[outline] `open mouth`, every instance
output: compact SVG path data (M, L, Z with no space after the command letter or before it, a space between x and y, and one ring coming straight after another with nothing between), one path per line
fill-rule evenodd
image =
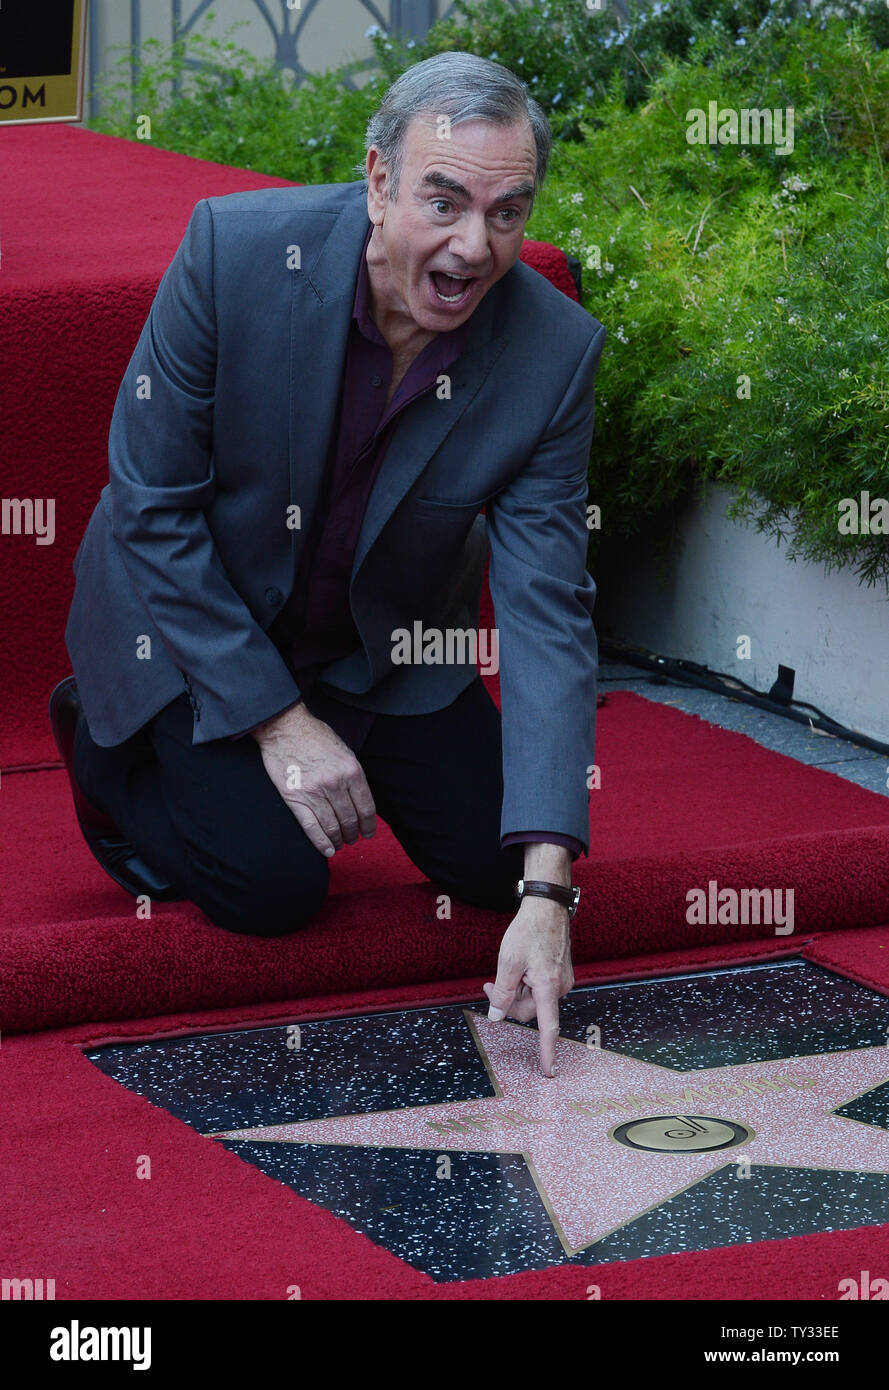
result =
M458 305L466 301L470 294L475 281L475 277L458 277L439 271L432 271L430 277L435 295L440 302L452 305Z

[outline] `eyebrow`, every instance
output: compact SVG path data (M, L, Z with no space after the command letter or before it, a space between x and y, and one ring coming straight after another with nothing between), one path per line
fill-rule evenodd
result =
M430 186L440 189L445 189L470 201L471 195L463 185L442 171L432 170L425 175L422 181L422 186ZM534 191L533 184L526 180L494 199L494 204L500 204L522 198L532 198Z

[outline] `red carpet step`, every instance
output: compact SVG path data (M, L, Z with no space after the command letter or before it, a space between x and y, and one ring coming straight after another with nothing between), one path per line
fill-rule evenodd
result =
M508 916L454 902L450 921L436 916L436 889L415 869L382 821L375 840L344 848L332 860L331 896L311 926L290 938L266 941L236 937L215 928L190 904L156 904L149 922L137 919L135 901L103 874L80 837L65 776L60 770L4 775L0 800L0 1026L5 1031L36 1030L80 1021L135 1018L182 1009L243 1004L490 974ZM599 712L599 753L603 786L591 796L591 854L574 867L584 897L572 931L577 963L762 938L762 925L688 924L686 894L715 880L720 887L794 889L794 935L772 937L785 946L812 934L889 922L889 800L761 747L748 738L630 693L617 693Z

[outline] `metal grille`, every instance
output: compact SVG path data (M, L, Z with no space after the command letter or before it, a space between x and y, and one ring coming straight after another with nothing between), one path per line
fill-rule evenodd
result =
M303 81L308 70L300 59L300 43L306 24L322 0L302 0L298 7L291 8L285 0L277 0L277 7L269 0L244 0L253 5L268 27L271 39L269 54L280 68L292 72L296 86ZM368 22L389 36L396 34L408 39L421 39L437 20L452 17L455 8L453 0L390 0L388 17L374 0L350 0L354 4L367 13ZM170 40L185 36L195 30L204 14L213 6L213 0L201 0L189 5L188 0L170 0ZM139 55L142 33L142 0L129 0L129 41L133 49L131 60L131 81L136 83L140 71ZM98 5L95 0L88 8L88 49L91 74L96 75L101 69ZM358 85L354 80L357 73L371 71L375 66L375 55L341 66L343 84L353 89ZM100 98L91 92L89 98L90 117L97 115L100 108ZM198 67L205 66L195 60L188 60L187 66ZM515 7L524 0L507 0Z

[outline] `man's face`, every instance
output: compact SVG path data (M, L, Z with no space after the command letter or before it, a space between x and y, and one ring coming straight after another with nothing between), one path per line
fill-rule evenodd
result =
M372 271L375 313L394 318L408 317L421 330L434 333L452 330L469 317L489 289L511 268L519 256L531 202L536 164L534 137L528 121L507 127L480 120L467 121L452 127L449 138L439 138L432 116L414 119L406 131L397 201L390 200L388 173L373 146L368 153L368 213L375 226L372 251L367 260ZM440 276L447 271L470 280L452 281Z

